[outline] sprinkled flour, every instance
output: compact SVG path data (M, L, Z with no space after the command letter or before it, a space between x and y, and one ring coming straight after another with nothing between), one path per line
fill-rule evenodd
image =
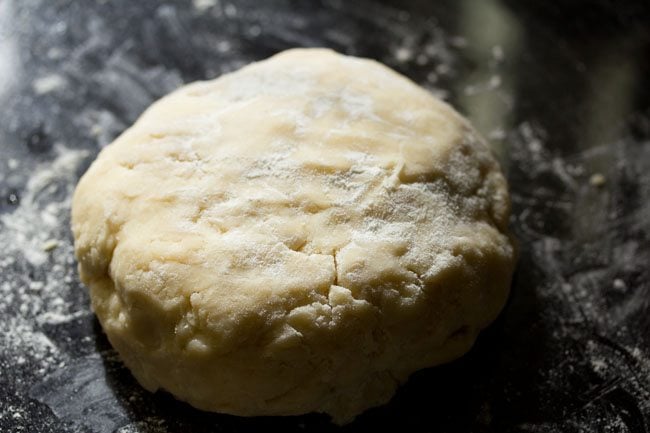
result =
M42 332L41 325L65 323L83 315L91 314L85 305L72 305L68 302L70 290L76 290L73 249L67 233L70 202L78 170L89 155L89 151L72 149L57 144L54 150L54 160L38 164L31 173L19 205L13 212L0 214L0 243L3 247L0 257L0 274L12 276L0 282L0 315L5 318L0 322L0 347L4 354L4 359L14 359L17 365L28 364L35 368L38 375L45 375L65 362L65 358L54 343ZM55 193L58 200L50 201L47 197Z

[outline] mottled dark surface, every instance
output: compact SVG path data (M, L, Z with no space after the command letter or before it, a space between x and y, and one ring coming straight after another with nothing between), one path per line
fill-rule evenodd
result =
M280 428L284 431L312 431L547 432L648 432L650 428L650 112L650 7L646 1L503 1L491 0L375 2L364 1L127 1L0 0L0 380L0 430L34 432L228 432ZM499 320L483 334L470 354L448 365L416 373L388 405L369 411L347 426L337 429L324 416L248 419L200 412L165 395L144 392L118 361L89 310L88 296L77 280L68 225L69 201L75 182L99 150L136 119L149 103L186 81L211 78L293 46L328 46L345 53L377 58L451 102L487 136L510 179L513 202L512 226L520 241L520 260L510 300Z

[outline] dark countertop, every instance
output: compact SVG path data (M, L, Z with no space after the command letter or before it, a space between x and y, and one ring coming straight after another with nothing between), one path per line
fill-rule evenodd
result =
M294 46L328 46L345 53L377 58L443 97L469 117L490 142L510 181L513 203L512 226L520 241L521 255L509 303L498 320L482 335L470 354L450 364L416 373L388 405L369 411L341 431L361 431L516 432L646 432L650 431L650 36L650 6L647 2L471 0L453 1L247 1L203 0L166 2L117 0L113 1L7 0L0 2L0 370L0 430L10 432L227 432L266 428L287 431L336 431L324 416L248 419L200 412L161 393L153 395L141 389L116 358L89 309L88 294L78 282L69 231L69 204L74 185L98 151L131 123L154 100L185 82L210 78Z

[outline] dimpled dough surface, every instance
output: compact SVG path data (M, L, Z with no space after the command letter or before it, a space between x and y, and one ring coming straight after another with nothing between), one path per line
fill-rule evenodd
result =
M407 79L373 61L343 56L322 48L290 50L212 81L189 84L153 104L131 128L104 149L80 181L73 200L72 222L81 279L90 289L93 307L109 339L140 383L149 390L163 389L201 409L239 415L285 415L324 411L342 424L368 408L385 403L413 371L452 360L469 350L479 331L495 319L506 299L514 264L513 244L507 231L509 201L505 179L482 139L458 113Z

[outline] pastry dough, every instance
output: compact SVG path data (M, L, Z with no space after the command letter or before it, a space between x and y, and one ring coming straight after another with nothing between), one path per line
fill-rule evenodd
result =
M163 389L201 409L245 416L302 414L314 411L329 413L337 423L347 422L367 408L385 403L413 371L449 361L467 352L479 332L495 318L506 301L515 259L512 240L508 233L509 203L506 181L482 139L457 112L404 77L371 60L343 56L324 49L294 49L214 80L187 85L154 103L133 126L102 151L78 184L73 201L72 222L81 279L90 288L92 305L112 345L141 384L151 391Z

